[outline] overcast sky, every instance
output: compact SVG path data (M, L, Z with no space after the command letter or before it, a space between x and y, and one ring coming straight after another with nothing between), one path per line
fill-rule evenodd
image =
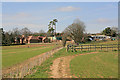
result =
M110 26L114 26L118 27L118 3L116 2L76 2L55 2L5 2L3 3L2 4L2 20L3 24L2 24L5 31L7 31L11 30L16 27L20 28L20 29L24 27L28 27L31 31L37 32L42 29L46 31L47 31L48 27L48 23L51 21L49 20L56 19L54 18L58 19L57 27L57 31L60 32L61 32L69 25L73 23L74 19L78 18L85 23L86 27L86 32L91 33L97 33L102 31L105 27Z

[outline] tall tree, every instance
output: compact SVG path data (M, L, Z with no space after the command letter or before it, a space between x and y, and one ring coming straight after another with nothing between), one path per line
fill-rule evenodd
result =
M31 31L26 27L25 27L21 29L22 35L24 35L26 37L30 35L31 33Z
M15 43L15 38L13 34L13 33L8 34L10 35L10 41L11 43Z
M53 19L53 24L55 27L55 36L56 34L56 23L59 21L57 19Z
M63 32L64 33L63 36L65 38L69 37L73 39L75 43L79 43L82 42L85 37L84 38L85 27L84 23L78 19L75 19L73 23L66 28Z
M20 35L21 35L21 31L17 28L14 28L12 32L15 37L16 37Z
M53 19L52 22L51 20L48 26L50 26L48 28L48 32L53 33L51 34L55 36L56 34L56 23L59 21L57 19Z
M105 28L102 32L102 34L106 35L107 36L111 36L111 33L112 31L110 27Z
M115 27L109 28L111 27L109 27L105 28L102 32L102 34L103 34L107 36L109 36L116 37L118 33L118 29Z
M5 43L6 45L10 45L11 44L10 37L11 37L7 31L5 34Z
M5 44L5 31L4 33L3 28L0 28L0 30L1 36L0 36L2 40L1 39L2 44Z
M54 30L53 26L53 21L50 21L48 27L49 25L48 29L48 33L53 35L51 36L53 36L55 28Z

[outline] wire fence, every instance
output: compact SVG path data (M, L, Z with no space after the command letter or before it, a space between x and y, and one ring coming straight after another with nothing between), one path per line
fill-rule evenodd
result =
M102 50L106 51L110 50L114 51L112 50L118 50L120 45L120 44L100 44L98 45L67 45L67 51L69 51L69 50L73 52L76 52L77 50L84 51L84 50L87 51L85 50L90 51L96 50L94 51L99 50L104 51Z
M44 61L50 57L59 50L63 48L64 47L58 47L56 48L55 48L50 51L45 53L39 57L36 58L32 60L30 60L25 63L21 65L19 65L10 69L4 70L2 72L2 78L24 78L26 75L31 74L37 71L36 70L36 69L33 68L36 66L40 66Z

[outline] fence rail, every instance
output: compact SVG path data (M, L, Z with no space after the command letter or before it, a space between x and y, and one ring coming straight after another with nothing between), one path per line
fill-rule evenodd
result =
M67 45L67 51L71 50L72 52L76 52L78 50L82 50L80 51L86 50L90 51L91 50L96 50L94 51L99 50L107 50L108 52L108 49L113 51L114 49L118 49L120 45L120 44L99 44L97 45Z
M33 68L36 66L40 66L44 61L50 57L56 52L61 49L63 48L61 47L57 47L57 48L50 50L52 51L47 52L42 55L41 56L29 61L29 62L24 63L24 66L23 64L15 67L16 68L13 68L1 71L3 72L2 75L3 78L24 78L26 75L31 74L35 72L36 72L36 68L35 71Z

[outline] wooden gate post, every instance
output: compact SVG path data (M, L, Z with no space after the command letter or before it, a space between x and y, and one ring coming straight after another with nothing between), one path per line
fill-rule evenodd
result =
M67 45L67 53L69 49L69 45Z
M102 50L102 44L101 46L101 52Z
M91 50L91 44L90 46L90 52Z
M89 44L88 46L88 52L89 50Z
M71 46L72 48L72 53L73 51L73 45Z
M112 52L113 50L113 43L112 45Z
M108 50L108 44L107 46L107 52Z
M108 45L106 45L106 51L108 51Z
M96 44L95 46L95 52L96 50Z

